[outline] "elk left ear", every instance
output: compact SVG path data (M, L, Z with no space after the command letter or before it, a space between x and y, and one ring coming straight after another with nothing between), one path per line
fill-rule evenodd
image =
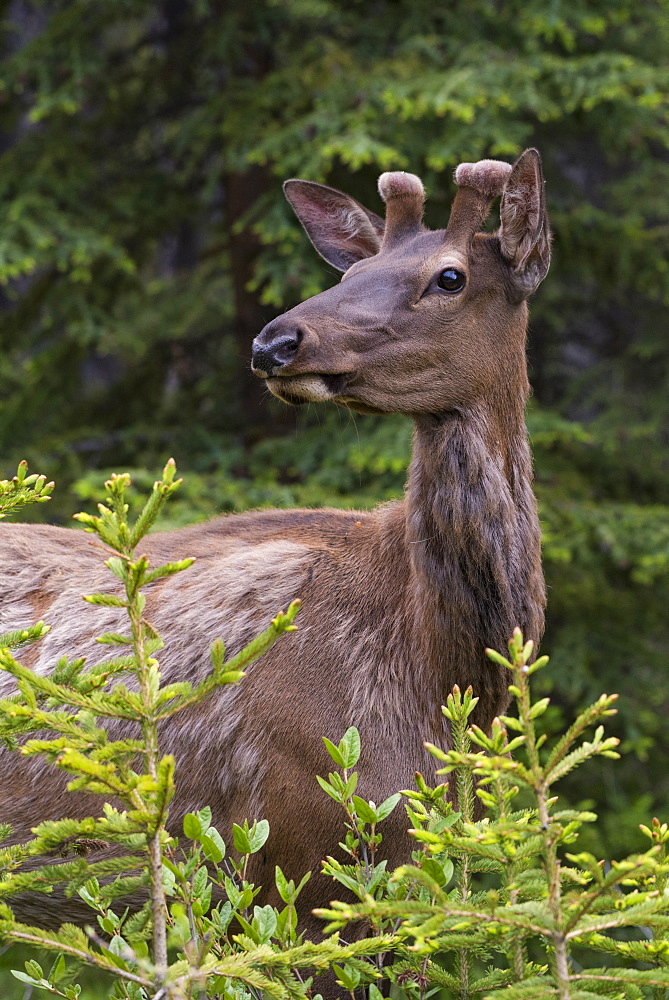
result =
M513 301L520 302L533 293L546 275L550 262L550 233L545 205L544 186L540 155L536 149L527 149L518 159L514 165L505 186L500 205L501 226L499 236L502 255L510 267L511 294Z
M344 272L355 262L379 253L385 226L385 221L351 197L333 188L314 182L290 178L284 184L284 192L287 198L315 248L324 259L338 270Z

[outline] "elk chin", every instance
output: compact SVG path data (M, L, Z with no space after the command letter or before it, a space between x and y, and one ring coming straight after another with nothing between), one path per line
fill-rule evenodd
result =
M299 405L309 402L320 402L331 401L338 402L337 398L344 389L346 380L346 375L328 375L310 374L290 376L271 377L266 380L266 384L272 393L283 401L295 405Z

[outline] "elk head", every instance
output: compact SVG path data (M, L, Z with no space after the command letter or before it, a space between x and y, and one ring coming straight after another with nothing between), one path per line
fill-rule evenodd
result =
M524 353L527 299L549 270L550 245L539 153L529 148L514 165L492 160L461 164L454 174L458 188L446 230L429 231L423 224L424 188L418 176L395 171L381 175L378 189L387 206L385 221L345 194L321 184L291 179L283 186L288 199L318 252L344 275L339 284L311 298L269 323L253 342L253 371L265 380L272 393L286 402L330 401L366 413L399 412L414 416L463 410L491 392L505 376L511 377ZM501 195L500 226L496 235L479 232L494 197Z

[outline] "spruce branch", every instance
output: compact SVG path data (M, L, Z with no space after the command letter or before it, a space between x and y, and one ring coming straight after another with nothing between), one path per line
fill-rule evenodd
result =
M11 480L0 480L0 519L12 515L29 503L41 503L49 501L54 487L54 482L47 482L46 476L37 474L27 475L28 463L24 460L19 463L16 474Z
M279 955L276 971L263 972L254 954L243 960L234 952L215 967L207 964L209 951L220 951L211 934L216 927L231 948L225 930L236 907L240 923L248 928L253 948L259 941L255 917L244 923L257 889L245 881L249 854L260 849L270 829L264 820L234 830L248 842L248 853L230 867L232 878L197 865L200 857L217 866L225 857L224 841L210 824L201 830L201 841L186 864L192 876L181 877L181 866L170 861L167 852L174 846L166 828L168 807L174 791L174 758L159 754L159 722L200 701L219 686L241 681L245 667L267 651L284 632L293 631L299 601L275 617L266 630L227 662L221 640L212 645L210 671L196 686L183 682L162 685L158 658L163 641L145 615L144 586L187 569L194 560L183 559L155 567L135 549L178 484L171 459L135 523L129 523L125 492L131 481L126 474L112 476L106 483L108 495L97 516L82 514L77 518L107 546L106 566L121 584L121 594L96 592L83 598L90 604L124 610L128 620L128 632L106 632L97 641L128 650L87 669L83 660L59 660L50 675L38 674L17 661L8 650L45 633L43 624L4 637L5 647L0 648L0 667L16 678L17 693L0 701L4 741L27 755L40 754L73 776L68 787L116 797L128 807L123 812L105 803L102 818L45 822L35 829L35 838L26 845L0 848L0 870L4 871L0 896L29 891L51 892L55 885L64 883L66 893L78 892L94 908L109 942L92 934L89 943L75 929L53 935L18 925L6 907L0 928L7 939L37 942L158 992L168 1000L178 1000L209 979L239 970L238 981L279 998L302 998L310 984ZM296 887L286 881L289 909L271 919L284 946L297 943L295 901L307 877ZM359 962L370 976L374 969L352 949L336 944L310 953L316 967ZM149 903L133 915L116 916L109 905L113 898L149 885ZM186 936L179 938L179 903L168 911L167 894L176 871L180 887L190 886ZM97 722L100 718L129 720L139 724L142 736L111 741ZM59 994L58 986L41 975L37 962L17 977ZM186 958L187 974L181 961L168 965L167 925ZM375 823L393 809L399 794L375 807L370 846L376 847ZM63 860L24 872L18 870L28 859L60 854ZM224 908L214 907L208 919L213 881L229 895ZM95 853L117 843L140 854L97 858ZM136 679L137 691L118 683L108 688L121 672ZM384 937L358 952L376 956L386 946ZM151 928L153 956L144 948L147 920ZM97 877L113 880L101 889ZM17 737L34 735L19 747ZM206 806L199 815L211 817Z

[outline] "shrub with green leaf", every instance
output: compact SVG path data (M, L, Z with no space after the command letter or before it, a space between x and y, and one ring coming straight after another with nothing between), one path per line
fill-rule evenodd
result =
M527 1000L532 997L556 997L562 1000L592 1000L596 997L665 999L669 994L669 904L667 847L669 828L657 820L641 829L651 843L645 852L619 860L604 861L574 848L582 825L598 819L593 813L560 807L554 786L571 770L596 757L618 757L618 739L605 736L600 720L612 715L616 696L603 695L580 715L564 734L549 743L537 725L548 706L548 698L531 699L529 677L548 663L546 655L532 662L532 647L516 629L508 659L490 649L489 657L510 670L517 714L496 719L489 734L467 722L478 699L455 688L443 710L452 725L453 750L426 745L442 766L437 773L455 776L456 805L444 784L431 788L419 774L416 791L404 791L413 836L420 846L411 863L398 868L387 880L382 894L371 885L356 904L335 903L322 913L330 931L342 929L349 921L365 919L378 929L393 927L397 946L389 979L421 998L438 986L448 998L485 997L494 1000ZM584 735L595 724L593 736Z
M84 598L92 604L126 609L128 632L103 634L99 640L120 652L88 669L82 659L58 662L49 676L39 675L15 659L7 645L0 649L0 668L17 678L17 693L0 700L0 735L8 746L25 755L40 755L71 775L70 790L92 792L124 804L122 809L105 801L98 816L38 823L28 844L0 847L0 898L9 901L17 894L51 892L58 887L67 895L77 894L95 912L98 928L92 931L65 922L57 932L19 923L5 901L0 906L0 936L4 941L28 943L58 954L47 975L34 959L14 975L28 985L71 999L79 994L65 959L93 966L111 975L113 997L137 1000L157 995L178 1000L211 992L231 997L260 990L281 1000L306 996L313 973L343 962L365 967L361 958L388 946L388 939L341 944L336 936L315 944L303 941L297 929L296 901L306 878L297 887L277 868L276 885L284 907L251 906L260 889L246 880L248 857L262 848L270 830L265 820L233 827L233 851L227 849L207 807L186 816L183 831L191 846L180 845L168 828L168 809L175 787L175 758L160 753L160 726L167 718L206 697L217 686L241 682L245 667L264 653L284 632L292 630L298 602L276 617L265 631L227 662L221 642L212 645L210 673L195 685L185 682L162 685L158 655L163 641L145 617L143 588L154 580L189 569L190 558L153 568L136 549L178 483L171 460L134 523L129 521L125 493L130 481L127 475L113 476L106 484L108 495L97 516L77 515L113 552L105 564L123 586L123 594L97 593ZM137 736L111 740L102 720L133 720ZM86 860L87 847L93 844L119 848L102 861ZM43 857L61 851L75 858L45 865ZM138 908L128 909L124 900L128 893L145 900ZM20 639L38 638L38 630Z
M3 0L3 74L0 83L2 247L0 450L11 468L24 455L63 485L49 518L64 524L74 509L70 483L81 497L113 469L155 467L168 448L190 475L178 501L180 522L259 505L370 505L402 491L410 427L399 422L290 411L269 400L248 367L251 340L274 314L337 279L314 253L281 194L281 181L298 176L340 187L377 211L376 180L383 169L409 169L424 177L429 194L428 225L445 224L457 162L491 156L511 160L529 144L542 150L555 251L550 276L533 300L530 345L535 456L550 594L547 638L553 657L553 713L568 719L603 689L617 689L632 706L616 720L616 733L628 749L612 783L569 775L571 802L594 800L601 817L595 850L635 849L638 817L669 798L666 670L669 588L669 340L666 335L669 107L669 8L664 0L506 0L437 5L426 0L288 0L161 2L154 0ZM37 520L46 507L31 505L24 516Z
M228 662L221 642L213 643L210 673L197 683L161 684L159 657L162 640L144 616L144 586L161 577L188 570L189 558L154 568L136 549L178 484L171 461L135 520L128 518L128 475L112 476L97 516L78 516L112 551L106 565L123 586L122 594L98 593L85 597L91 604L124 608L129 631L103 634L101 640L119 653L88 669L83 660L60 660L46 677L19 663L11 649L44 635L44 624L1 638L0 668L16 678L17 693L0 700L0 737L18 753L42 756L71 775L70 789L97 793L123 806L102 805L100 816L39 822L29 843L0 847L0 938L54 954L47 970L32 956L12 974L26 986L72 1000L80 995L77 969L86 964L107 976L110 998L133 1000L223 997L227 1000L256 1000L263 994L282 1000L309 998L328 972L327 991L380 1000L384 979L412 1000L439 994L442 1000L528 1000L532 997L590 1000L600 997L664 1000L669 996L669 827L656 819L640 827L648 849L625 858L602 860L576 844L585 824L595 824L594 812L561 806L554 787L581 764L618 756L618 738L605 735L601 722L613 716L616 695L601 695L559 736L541 730L550 700L531 696L530 678L548 664L516 630L508 658L489 650L490 659L509 670L516 713L496 719L490 733L468 723L477 698L455 687L444 708L452 733L452 749L427 745L449 783L433 786L418 773L415 788L402 793L416 846L406 864L389 873L383 854L382 823L400 803L400 792L378 804L357 795L360 736L353 727L337 742L323 738L336 770L317 782L342 808L341 855L324 859L323 868L348 899L317 912L328 922L320 941L307 941L300 929L300 894L311 873L295 884L277 866L273 888L248 881L249 860L273 834L264 819L234 825L231 831L218 831L207 804L185 815L179 840L168 825L169 803L178 781L173 758L160 754L160 730L164 719L206 697L217 685L243 683L244 668L294 626L297 603L275 618L267 630ZM78 897L91 910L91 927L64 924L57 932L19 923L9 907L16 894L57 892ZM48 494L44 477L26 477L24 466L0 497L0 513ZM134 721L137 735L112 740L104 724L120 718ZM114 848L98 861L87 856L91 843ZM350 922L365 920L365 934L339 935ZM279 905L265 901L272 888Z

